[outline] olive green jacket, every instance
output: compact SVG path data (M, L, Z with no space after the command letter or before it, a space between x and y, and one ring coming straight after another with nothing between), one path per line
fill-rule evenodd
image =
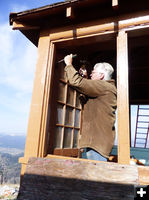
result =
M115 81L111 79L111 80L107 81L103 80L96 80L86 79L80 76L78 72L76 71L72 65L69 65L65 67L66 74L70 84L75 87L78 91L88 96L89 98L87 102L84 106L83 115L81 135L81 138L79 142L79 148L84 148L88 147L91 148L95 150L105 157L109 158L108 157L112 149L114 143L115 137L115 130L114 125L115 121L116 99L116 92Z

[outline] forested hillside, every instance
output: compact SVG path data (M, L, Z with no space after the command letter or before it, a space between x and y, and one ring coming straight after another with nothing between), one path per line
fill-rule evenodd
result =
M19 183L20 178L20 174L21 166L18 162L18 159L24 155L25 137L26 136L14 136L2 134L0 134L0 184L5 183Z

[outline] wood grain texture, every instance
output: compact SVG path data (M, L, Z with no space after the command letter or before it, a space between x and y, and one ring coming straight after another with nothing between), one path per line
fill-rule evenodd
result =
M128 87L129 89L128 82L128 54L127 37L127 33L123 31L120 31L117 38L117 122L118 142L118 162L121 164L129 164L130 162L130 143L129 118L129 94Z
M47 82L47 71L48 65L49 47L49 43L50 43L48 34L47 33L46 35L44 31L40 34L38 49L38 56L35 74L33 90L29 117L27 134L25 152L25 157L35 156L39 156L39 148L41 136L41 126L43 119L43 111L45 95L45 89Z
M51 157L52 158L30 158L24 176L20 189L18 200L26 199L55 200L120 200L134 200L134 185L138 184L137 167L135 166L120 165L115 163L110 163L86 161L82 159L75 159L71 158L63 159Z
M138 168L139 180L140 185L149 185L149 167L143 167L139 166Z
M98 162L86 162L82 159L83 160L76 160L72 158L66 159L53 158L55 157L51 158L30 158L29 161L26 171L26 173L32 174L45 175L59 177L63 177L79 179L92 181L111 182L126 184L138 184L137 168L136 166L122 165L116 163ZM42 165L42 173L40 170Z

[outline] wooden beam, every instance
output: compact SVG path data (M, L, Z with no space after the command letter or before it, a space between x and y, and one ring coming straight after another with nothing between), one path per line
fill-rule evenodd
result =
M52 30L51 35L50 33L50 38L53 42L53 40L65 39L69 39L74 37L74 34L76 38L77 36L77 38L82 36L83 37L87 35L87 36L92 35L107 33L108 31L108 34L110 30L110 32L114 32L114 22L111 23L103 24L87 26L88 27L84 26L86 27L81 26L76 28L75 26L73 27L66 27L63 29L56 30Z
M13 28L11 29L16 30L36 30L41 28L38 26L32 26L23 24L16 21L14 21L13 24Z
M118 144L118 163L123 164L130 164L130 150L129 123L129 103L128 84L128 54L127 39L127 35L124 31L120 31L117 38L117 124Z
M116 18L109 18L105 21L106 20L99 20L92 22L82 24L78 24L76 28L76 26L59 28L55 29L49 31L51 31L50 37L52 41L54 40L69 39L74 37L74 34L76 38L88 36L98 35L115 32L115 22ZM122 16L119 20L118 26L118 30L131 31L135 29L139 29L148 28L149 26L149 15L145 15L147 16L140 17L136 17L129 19L124 19L129 16ZM111 21L110 22L110 23L107 22Z
M133 17L129 19L120 20L118 26L119 30L121 29L122 31L122 29L126 31L144 28L148 28L149 26L149 15L144 15L146 16L137 17Z
M130 15L130 17L128 20L128 15L122 15L119 17L119 21L118 28L120 30L124 29L129 31L131 30L143 28L149 27L149 14L148 16L145 12L144 15L145 16L138 17L140 13L134 15ZM85 28L87 29L91 28L92 31L95 27L95 33L96 31L96 27L99 31L104 31L103 27L104 25L106 30L111 31L113 30L113 25L115 21L117 18L112 17L105 20L100 20L89 23L88 22L88 26L85 22L85 24L80 24L80 29L78 24L76 31L78 30L81 31L85 29ZM23 24L17 21L13 21L13 29L16 30L23 30L34 29L38 29L41 27L37 26L33 26L25 24ZM73 11L71 7L68 7L66 10L66 17L71 18L74 16ZM108 23L108 21L112 22L113 23ZM116 5L115 3L114 5ZM82 27L84 28L81 28Z
M118 163L93 161L91 160L86 161L86 159L78 159L67 157L63 157L51 155L51 157L49 154L48 158L30 158L28 164L27 168L26 173L31 174L31 170L35 174L43 175L43 174L48 176L69 178L88 181L103 182L109 183L126 184L138 184L138 170L137 166L123 165L118 164Z
M72 7L67 7L66 10L66 17L71 19L74 18L74 13Z
M52 157L50 158L30 158L28 163L27 168L20 187L19 194L19 199L38 199L39 195L45 199L70 199L70 200L74 199L78 200L79 199L96 199L108 200L106 199L115 200L130 200L134 199L134 185L138 184L138 177L137 166L120 165L115 163L93 162L86 162L85 159L79 160L71 158L60 158Z

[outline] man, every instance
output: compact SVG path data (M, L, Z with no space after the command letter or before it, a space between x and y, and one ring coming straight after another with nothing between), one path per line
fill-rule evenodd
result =
M86 79L79 75L79 74L72 65L72 54L67 56L63 59L66 65L65 69L69 83L73 86L80 92L88 96L88 100L84 106L83 119L81 134L81 138L79 142L79 147L85 149L86 149L86 155L88 159L97 160L101 160L106 161L112 149L114 143L115 137L115 130L114 125L115 121L116 99L116 92L115 81L111 79L112 74L114 70L110 64L106 63L97 63L94 68L91 74L91 79Z

